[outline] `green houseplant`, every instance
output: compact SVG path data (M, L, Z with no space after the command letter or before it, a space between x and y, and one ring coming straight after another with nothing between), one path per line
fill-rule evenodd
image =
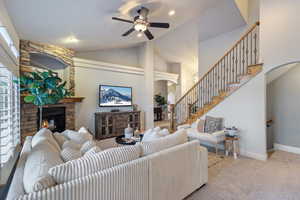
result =
M158 106L163 106L167 104L167 99L166 101L165 97L162 96L157 94L157 95L154 96L154 99Z
M20 91L25 94L24 101L27 103L31 103L38 106L40 115L39 125L41 129L42 123L42 110L44 105L55 104L70 94L69 90L65 88L66 82L59 78L57 74L50 70L48 71L42 71L44 72L37 71L28 73L24 73L24 74L20 76L19 82L20 86Z

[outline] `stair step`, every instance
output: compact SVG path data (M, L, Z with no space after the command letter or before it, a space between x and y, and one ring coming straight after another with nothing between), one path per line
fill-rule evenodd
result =
M262 64L255 64L257 65L252 65L248 66L248 70L247 70L249 75L255 75L262 71Z

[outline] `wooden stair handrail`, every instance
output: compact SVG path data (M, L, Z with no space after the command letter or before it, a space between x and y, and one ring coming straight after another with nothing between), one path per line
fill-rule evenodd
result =
M260 22L258 21L244 34L243 35L229 50L225 53L225 55L220 58L204 75L188 90L174 105L174 107L182 101L197 85L213 70L223 59L225 57L243 40L244 39L258 26L260 25Z

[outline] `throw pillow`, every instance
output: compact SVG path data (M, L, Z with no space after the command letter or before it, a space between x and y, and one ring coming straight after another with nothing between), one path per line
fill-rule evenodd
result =
M64 149L68 147L75 149L76 149L80 150L81 146L81 145L76 143L71 140L67 140L67 142L66 140L62 146L62 149Z
M62 183L70 181L77 178L89 175L101 170L105 169L140 158L141 150L139 145L135 145L133 146L129 146L113 148L104 151L88 156L84 156L78 159L70 161L60 165L52 167L49 171L49 173L54 179L58 183Z
M71 148L69 147L65 148L61 151L61 153L60 154L64 162L66 162L80 158L82 156L82 152L81 154L80 150Z
M141 142L142 151L142 155L144 156L149 155L153 153L158 152L162 150L166 149L179 144L182 144L188 141L187 137L187 133L185 129L181 129L172 134L169 135L153 141L147 142Z
M163 135L159 134L160 130L161 129L150 129L150 131L146 131L146 132L143 137L142 140L142 142L148 142L156 140L163 137Z
M166 136L170 134L168 129L165 128L161 130L158 132L159 135L164 137L165 136Z
M51 131L49 129L43 128L41 129L33 136L31 146L32 144L32 147L36 146L39 143L44 140L48 140L49 143L55 147L56 151L60 152L61 150L60 146L59 145L54 138Z
M217 131L222 130L223 123L223 119L221 118L213 118L215 117L206 116L205 123L205 133L212 133Z
M80 151L83 155L84 154L92 148L96 146L97 146L95 142L93 141L86 141L82 146L80 149Z
M88 133L86 132L82 132L80 133L76 131L70 130L65 130L62 134L66 136L69 139L77 143L77 144L81 144L81 145L87 141L90 140L92 140L92 136Z
M30 153L27 158L24 169L23 182L24 188L27 193L36 192L47 188L52 186L56 184L53 178L49 176L48 171L50 168L63 163L61 158L59 152L55 151L55 147L50 144L48 140L43 140L33 147Z
M194 123L191 124L191 128L193 129L197 129L197 125L200 120L201 119L197 119Z
M53 135L55 139L62 149L62 145L64 144L64 142L68 140L63 134L57 132L56 131Z
M199 119L197 123L197 131L201 133L204 133L205 124L205 120L203 120Z
M101 151L101 148L97 146L96 146L92 148L83 155L85 156L89 156L97 153Z

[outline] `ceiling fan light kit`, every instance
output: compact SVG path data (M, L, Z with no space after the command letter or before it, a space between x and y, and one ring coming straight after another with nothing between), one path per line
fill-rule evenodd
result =
M134 17L134 21L114 17L111 19L116 20L133 24L133 27L123 34L122 35L123 37L127 36L133 32L134 31L143 32L148 39L151 40L155 38L149 30L149 27L158 28L168 28L170 27L169 23L150 22L148 22L148 19L149 9L148 9L144 7L140 7L142 8L137 11L138 15L139 16Z

